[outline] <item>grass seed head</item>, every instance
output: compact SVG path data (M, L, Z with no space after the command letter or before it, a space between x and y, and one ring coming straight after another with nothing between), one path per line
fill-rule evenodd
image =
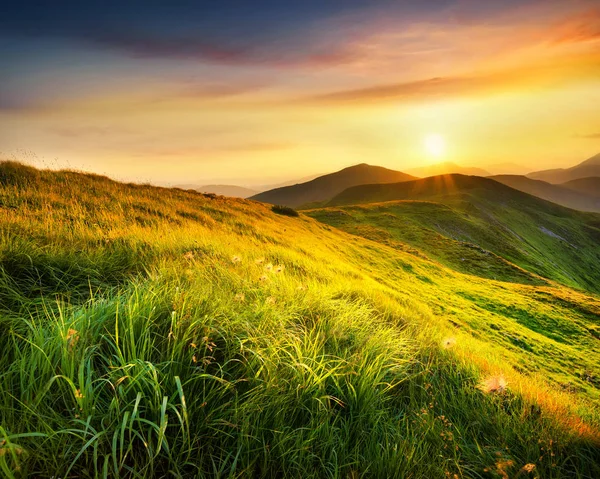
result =
M486 378L480 383L479 388L481 390L485 393L492 394L494 393L501 394L505 392L507 387L507 382L503 375L494 375Z

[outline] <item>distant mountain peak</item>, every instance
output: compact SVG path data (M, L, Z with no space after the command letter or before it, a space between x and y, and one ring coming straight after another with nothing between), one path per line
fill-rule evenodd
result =
M251 199L268 203L277 204L294 207L320 202L327 201L347 188L362 184L392 183L413 180L415 177L402 172L364 163L360 163L329 174L318 177L308 182L271 190L255 195Z
M539 171L528 174L527 176L531 178L538 179L555 184L561 184L572 180L590 177L595 177L600 176L600 153L570 168L561 168Z
M582 166L600 166L600 153L599 153L581 163Z

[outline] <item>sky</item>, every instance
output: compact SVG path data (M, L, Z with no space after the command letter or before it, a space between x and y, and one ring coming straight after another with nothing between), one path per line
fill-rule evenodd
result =
M90 171L129 181L145 181L160 184L218 183L258 185L334 171L360 162L404 171L445 161L492 169L507 162L520 171L572 166L600 152L600 7L598 0L432 0L410 1L372 0L291 0L183 1L163 2L131 0L124 2L98 1L12 2L0 16L0 156L42 166Z

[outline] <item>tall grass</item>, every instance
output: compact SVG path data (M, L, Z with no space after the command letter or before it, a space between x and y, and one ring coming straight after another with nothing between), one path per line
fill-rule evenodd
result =
M486 371L439 342L450 328L422 302L394 290L414 287L431 266L407 255L389 258L390 251L326 228L305 217L289 218L273 214L267 207L246 201L211 198L187 192L117 184L99 177L35 171L12 164L0 165L1 201L0 326L0 469L5 477L455 477L599 477L600 452L592 434L582 435L510 385L503 393L485 394L478 386ZM402 274L389 263L411 261L412 271ZM590 409L586 422L593 432L595 412Z

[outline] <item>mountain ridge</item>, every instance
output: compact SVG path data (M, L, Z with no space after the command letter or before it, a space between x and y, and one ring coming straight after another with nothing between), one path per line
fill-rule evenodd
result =
M527 175L529 178L541 180L545 181L549 183L558 184L564 183L573 180L589 177L596 177L600 176L600 153L599 153L572 167L568 168L560 168L544 170L533 172Z
M365 182L376 183L390 183L413 180L415 177L402 172L368 164L362 163L342 169L336 172L321 176L307 182L290 186L275 189L260 193L249 198L256 201L293 207L297 207L316 202L328 201L337 194L349 187L359 185Z

